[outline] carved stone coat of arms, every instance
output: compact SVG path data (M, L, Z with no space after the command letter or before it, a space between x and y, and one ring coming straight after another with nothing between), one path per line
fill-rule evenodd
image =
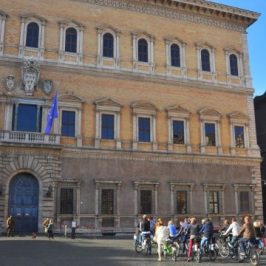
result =
M23 88L25 91L26 95L32 95L36 86L37 86L39 80L40 72L38 63L35 61L30 59L30 60L25 61L22 71L22 80Z

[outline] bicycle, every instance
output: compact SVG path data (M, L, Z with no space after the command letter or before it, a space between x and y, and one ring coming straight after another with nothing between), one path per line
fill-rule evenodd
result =
M144 255L151 255L152 250L152 246L150 233L146 233L143 235L143 239L142 243L139 236L134 236L134 247L136 252L138 253L142 253Z
M245 248L245 252L244 254L240 252L240 248L238 251L239 257L239 262L242 262L246 260L244 259L250 260L250 263L255 266L258 265L259 265L260 256L259 253L259 248L257 242L253 242L249 241L246 244Z
M175 261L176 261L178 255L177 250L179 250L179 246L178 243L173 241L174 240L168 239L164 245L163 243L163 254L165 259L168 257L166 256L171 256L172 260Z

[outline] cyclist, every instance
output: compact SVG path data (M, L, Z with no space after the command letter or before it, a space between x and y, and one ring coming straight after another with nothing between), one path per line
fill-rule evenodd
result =
M157 242L158 246L158 261L161 261L162 247L162 245L166 245L165 244L169 235L169 231L167 226L164 226L163 222L159 217L156 224L155 236L154 239Z
M227 235L231 232L232 232L232 237L230 242L229 243L230 247L233 248L234 248L237 241L238 236L240 232L240 227L235 217L232 218L232 222L231 224L228 228L228 229L222 234L226 236Z
M143 222L142 229L140 235L140 239L141 243L143 243L144 237L145 235L150 234L150 222L147 216L148 215L143 215Z
M205 246L208 246L212 238L213 234L213 225L209 218L206 218L203 225L200 230L199 234L202 234L203 232L203 236L200 244L201 250L202 254Z
M175 225L174 225L172 220L171 219L168 223L168 228L170 235L171 238L175 238L177 235L177 231Z
M255 241L255 230L251 220L250 216L245 216L244 219L244 223L238 235L239 238L242 234L244 236L239 240L240 251L240 255L245 256L246 250L246 245L249 241L254 243Z
M200 227L197 223L196 218L191 218L190 222L190 226L189 230L190 236L188 248L188 261L191 261L192 259L191 255L192 251L193 243L195 241L197 241L197 239L199 236Z

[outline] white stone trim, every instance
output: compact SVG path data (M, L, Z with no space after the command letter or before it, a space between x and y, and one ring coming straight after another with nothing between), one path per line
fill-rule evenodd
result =
M120 32L117 30L109 28L111 27L104 28L98 27L97 30L97 38L98 42L97 51L97 67L114 68L119 68L120 66ZM113 58L105 57L103 55L103 38L105 33L110 33L113 37L113 42L114 40L113 47ZM104 60L107 60L113 63L113 65L111 66L104 65Z
M203 80L205 74L211 76L213 82L216 82L217 72L216 74L215 56L215 48L209 45L205 44L196 44L197 58L197 66L198 78L199 80ZM209 53L210 59L210 71L204 71L202 70L202 66L201 51L206 49Z
M154 72L154 66L155 68L154 59L154 42L155 38L152 36L147 34L141 33L143 34L133 33L132 32L133 58L133 71L148 72ZM138 60L138 42L140 39L144 39L147 41L148 47L148 62L142 62ZM142 66L147 66L147 71L143 70L140 70L141 65Z
M174 75L173 70L178 69L180 69L181 73L181 76L185 78L187 76L186 57L185 51L186 45L184 42L182 42L177 39L169 40L170 39L165 39L166 57L166 67L167 75ZM174 43L175 44L179 46L180 52L180 67L172 66L171 63L171 47Z
M235 80L239 80L241 85L243 86L244 85L244 81L243 68L243 54L233 49L224 49L226 64L226 71L227 83L230 84ZM237 58L238 74L237 76L231 75L230 62L230 57L232 54L236 56Z
M8 16L4 13L0 12L0 55L3 55L4 51L4 46L5 30L5 25L7 17Z
M22 16L21 19L21 28L20 37L19 48L19 52L18 56L20 57L24 57L25 55L25 51L35 52L36 53L36 57L40 60L42 60L44 56L44 48L45 50L44 44L46 20L38 18L31 16ZM38 46L37 48L31 47L27 47L26 45L27 31L28 25L33 22L37 23L39 27Z
M248 46L248 42L247 33L245 32L246 33L242 33L242 37L243 53L243 74L245 78L245 84L247 88L251 88L253 87L252 82L252 80L250 68L249 55Z
M231 154L234 155L236 154L236 149L249 149L249 143L248 130L248 126L247 122L246 124L241 123L233 122L230 121L231 145ZM235 132L235 128L236 126L243 127L244 135L244 146L243 148L237 147L236 148Z
M84 26L82 25L78 25L77 23L73 22L68 22L62 21L64 22L59 22L59 31L60 35L59 42L59 61L62 62L66 61L65 57L66 55L74 58L76 64L82 64L83 62L83 44ZM77 32L77 42L76 53L66 52L65 50L66 30L69 28L74 28Z
M208 147L207 142L206 144L205 131L205 125L206 123L210 123L215 125L215 146L208 146L211 147L217 147L217 154L222 154L221 142L220 125L220 121L214 120L201 120L201 153L205 153L206 151L206 147Z
M149 118L150 120L150 142L143 142L146 143L153 143L153 149L157 149L156 138L156 116L154 115L149 115L133 113L133 149L138 149L138 143L142 143L139 140L139 128L138 124L139 118Z
M63 107L59 106L58 109L59 114L58 121L58 130L57 134L61 135L62 125L62 117L63 111L67 111L74 112L75 114L75 135L74 137L80 136L81 135L81 131L79 117L79 111L76 109L67 107ZM57 120L54 120L54 124L55 122Z

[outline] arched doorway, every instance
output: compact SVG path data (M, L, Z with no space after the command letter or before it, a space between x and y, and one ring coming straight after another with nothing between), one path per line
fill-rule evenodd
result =
M38 217L39 195L39 186L38 181L33 175L26 173L22 173L15 176L11 181L9 187L9 204L8 213L14 217L15 221L15 233L30 233L38 231Z

